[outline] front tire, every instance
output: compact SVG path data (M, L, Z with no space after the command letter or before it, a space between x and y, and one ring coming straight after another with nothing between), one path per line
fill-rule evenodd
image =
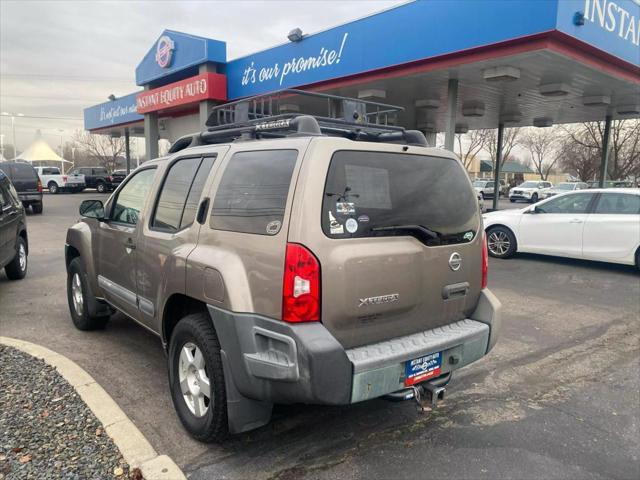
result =
M43 212L43 203L41 202L37 203L35 203L31 205L32 210L34 214L42 214Z
M511 230L502 226L497 226L495 227L490 227L487 231L487 246L489 255L496 258L506 259L514 255L517 250L517 245L515 236Z
M5 273L10 280L18 280L22 279L26 276L28 263L27 248L26 242L22 237L18 237L16 244L16 254L12 261L5 266Z
M531 198L531 203L534 204L532 203L537 203L538 201L538 194L536 193L534 193Z
M109 315L98 316L90 314L89 305L90 297L91 293L87 285L86 274L80 258L76 257L71 262L68 269L67 288L68 303L71 317L75 327L80 330L86 331L90 330L103 329L106 325L109 319Z
M510 199L511 204L512 203L515 203L517 201L514 199Z
M106 184L102 182L100 182L96 185L96 189L98 193L106 193L107 189Z
M48 185L49 194L50 193L55 195L59 192L59 188L57 184L54 182L50 182Z
M169 381L173 403L179 418L187 431L196 439L202 442L222 441L228 434L227 403L223 367L219 342L208 313L197 313L186 316L179 321L171 335L168 360L169 364Z

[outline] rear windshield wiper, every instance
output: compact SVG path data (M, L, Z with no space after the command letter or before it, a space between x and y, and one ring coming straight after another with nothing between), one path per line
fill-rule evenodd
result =
M441 238L441 234L426 227L419 225L408 224L410 225L399 225L387 226L375 227L371 228L371 231L376 232L386 232L384 231L393 232L406 232L410 234L418 234L427 238L427 240L433 240Z

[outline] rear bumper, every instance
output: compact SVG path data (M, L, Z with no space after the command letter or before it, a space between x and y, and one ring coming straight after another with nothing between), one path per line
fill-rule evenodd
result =
M402 388L404 384L404 362L430 353L443 352L442 374L446 374L480 359L492 349L498 339L500 328L500 303L490 291L485 289L481 294L477 308L471 317L445 326L379 343L345 350L321 323L291 324L252 314L238 314L208 306L222 349L228 379L242 396L255 400L274 403L349 404L381 396Z
M43 197L42 193L19 193L19 198L23 203L24 204L41 203Z

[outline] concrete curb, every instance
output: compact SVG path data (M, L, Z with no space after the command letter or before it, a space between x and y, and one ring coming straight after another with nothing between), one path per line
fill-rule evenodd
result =
M158 454L135 425L125 414L104 389L83 369L66 357L39 345L16 339L0 336L0 344L13 347L33 356L42 359L55 368L76 391L98 419L104 425L106 433L110 436L130 466L140 468L145 480L181 480L186 478L181 470L170 457Z

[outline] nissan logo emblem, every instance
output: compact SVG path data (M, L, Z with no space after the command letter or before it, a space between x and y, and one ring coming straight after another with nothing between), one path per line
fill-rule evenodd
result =
M449 261L449 265L452 271L458 271L461 267L462 263L462 259L459 253L455 252L450 256Z

